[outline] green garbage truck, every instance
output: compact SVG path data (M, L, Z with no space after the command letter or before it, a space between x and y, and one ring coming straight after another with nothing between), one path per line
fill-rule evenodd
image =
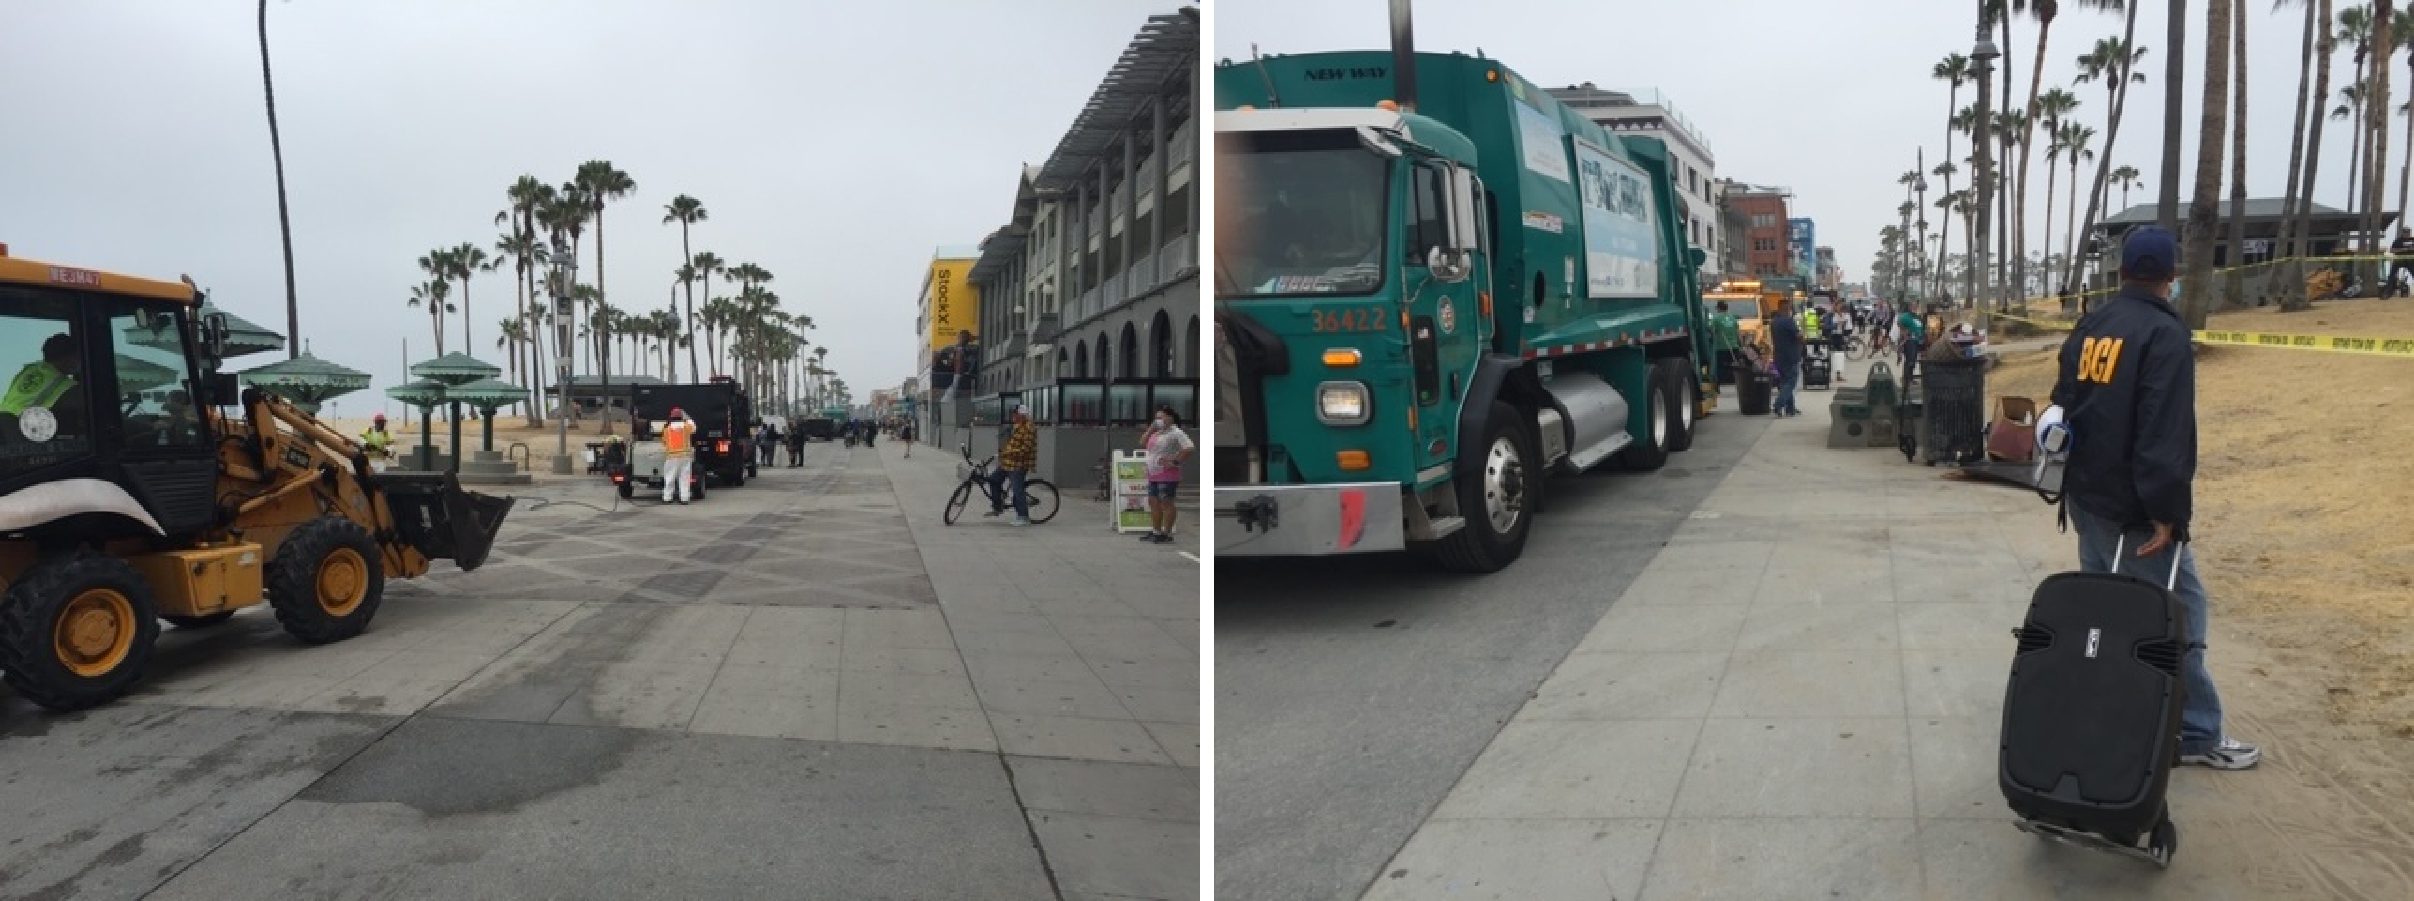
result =
M1605 132L1499 62L1479 56L1412 52L1396 1L1394 50L1277 56L1220 64L1214 73L1216 195L1214 423L1216 544L1219 556L1319 556L1408 550L1426 553L1454 572L1496 572L1519 558L1544 504L1546 477L1612 464L1652 471L1692 444L1712 342L1696 276L1705 256L1684 237L1689 211L1661 141Z

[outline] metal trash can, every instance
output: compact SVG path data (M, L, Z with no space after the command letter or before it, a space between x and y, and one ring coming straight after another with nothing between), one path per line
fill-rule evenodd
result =
M1938 361L1921 361L1923 405L1920 441L1925 462L1931 465L1942 463L1966 464L1984 461L1986 450L1985 374L1987 363L1982 358Z

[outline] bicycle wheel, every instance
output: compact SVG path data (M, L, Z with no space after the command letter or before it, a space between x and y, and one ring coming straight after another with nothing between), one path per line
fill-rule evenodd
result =
M1046 523L1056 515L1059 509L1059 495L1055 486L1046 480L1038 479L1026 480L1025 489L1031 521L1035 523Z
M1858 335L1847 340L1846 351L1847 360L1858 362L1869 355L1870 343Z
M969 481L961 482L951 497L944 511L944 523L951 526L961 516L967 505L973 489L973 483Z

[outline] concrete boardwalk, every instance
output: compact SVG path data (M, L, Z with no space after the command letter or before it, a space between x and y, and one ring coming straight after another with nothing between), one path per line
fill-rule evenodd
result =
M214 629L168 632L143 686L122 702L75 715L47 715L0 688L0 898L582 897L1192 898L1197 886L1196 567L1190 560L1070 528L945 530L927 494L946 471L879 450L814 444L802 469L778 468L688 506L616 502L601 480L548 481L524 490L488 565L470 574L442 565L425 579L392 582L367 634L326 647L300 647L257 607Z
M2180 770L2170 793L2183 844L2172 869L2045 842L2016 831L1994 780L2001 702L2017 624L2038 579L2075 566L2075 539L2056 533L2049 510L2032 493L1946 481L1891 450L1826 450L1829 392L1803 393L1803 417L1776 421L1479 756L1373 882L1365 898L1913 899L2407 897L2406 814L2302 765L2314 735L2264 732L2246 659L2223 644L2216 585L2213 671L2229 699L2232 731L2267 744L2265 767L2245 773ZM2338 810L2339 824L2308 832L2306 810Z

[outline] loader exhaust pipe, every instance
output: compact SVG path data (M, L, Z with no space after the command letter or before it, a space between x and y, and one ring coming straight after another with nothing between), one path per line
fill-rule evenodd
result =
M1416 112L1417 92L1411 12L1411 0L1390 0L1390 25L1395 87L1395 102L1403 114Z

